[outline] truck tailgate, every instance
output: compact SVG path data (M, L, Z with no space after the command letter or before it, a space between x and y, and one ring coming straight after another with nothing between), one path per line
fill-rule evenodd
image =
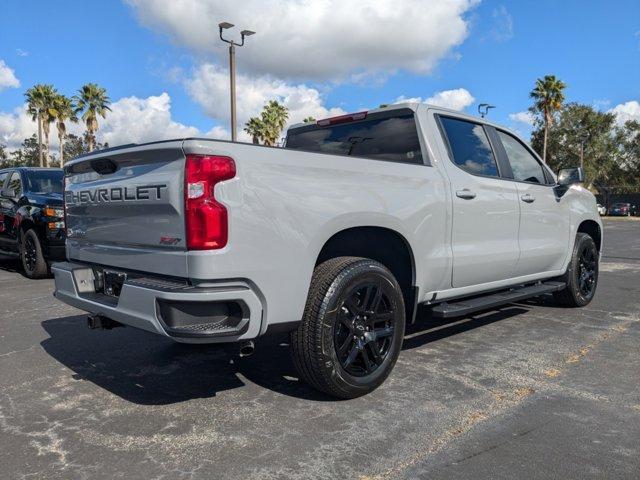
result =
M124 269L184 277L188 276L184 252L186 250L183 191L185 158L181 146L181 140L102 152L73 161L65 169L66 176L65 199L68 235L67 244L67 255L69 259L100 264Z

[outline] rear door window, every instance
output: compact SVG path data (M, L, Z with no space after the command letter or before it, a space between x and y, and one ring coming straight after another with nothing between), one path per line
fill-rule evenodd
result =
M363 120L353 121L327 126L320 126L316 124L290 129L287 135L286 148L339 155L344 155L407 163L422 164L423 160L414 113L409 108L390 112L379 112L370 114Z
M519 140L503 131L497 130L498 135L506 152L510 164L513 172L514 180L531 183L546 184L548 183L542 166L538 161Z
M440 120L443 127L453 160L459 167L472 174L498 177L499 173L495 157L488 137L482 124L450 117L441 116Z

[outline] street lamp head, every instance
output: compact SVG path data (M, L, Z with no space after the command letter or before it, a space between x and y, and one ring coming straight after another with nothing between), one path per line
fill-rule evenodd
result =
M241 36L244 37L250 36L255 34L256 32L249 30L245 30L241 31Z
M233 27L235 25L228 22L222 22L218 25L221 31L225 29L228 29Z

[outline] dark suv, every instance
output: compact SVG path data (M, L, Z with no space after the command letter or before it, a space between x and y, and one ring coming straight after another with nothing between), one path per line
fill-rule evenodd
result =
M20 167L0 170L0 253L19 256L26 275L30 278L41 278L49 275L49 262L65 260L65 235L63 189L63 169L43 168L30 168Z

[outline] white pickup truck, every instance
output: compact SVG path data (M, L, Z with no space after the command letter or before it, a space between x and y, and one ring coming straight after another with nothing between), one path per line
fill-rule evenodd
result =
M53 265L58 299L89 312L90 327L133 326L183 342L241 342L241 353L251 353L256 339L272 332L290 332L292 356L301 378L317 389L344 399L372 392L389 375L400 352L406 322L413 322L418 304L430 305L434 316L453 317L548 293L565 306L584 306L595 296L603 230L593 194L581 186L581 168L562 170L557 178L529 147L513 133L486 120L423 104L403 104L297 125L288 130L285 149L194 138L119 147L80 157L64 167L68 262Z

